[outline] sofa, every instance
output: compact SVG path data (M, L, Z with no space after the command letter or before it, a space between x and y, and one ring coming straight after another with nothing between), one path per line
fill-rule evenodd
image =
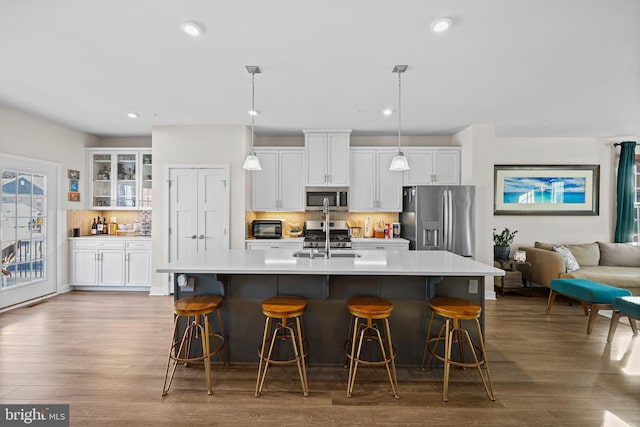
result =
M535 242L533 247L522 246L518 248L526 253L526 260L532 264L532 282L549 287L551 280L561 278L579 278L627 289L634 295L640 295L640 245L628 243L617 243L597 242L578 244L560 244Z

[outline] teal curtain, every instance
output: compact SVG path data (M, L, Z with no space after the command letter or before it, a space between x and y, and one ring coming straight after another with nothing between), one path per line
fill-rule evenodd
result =
M632 241L633 228L634 224L634 175L635 153L636 142L626 141L621 143L622 147L619 162L617 176L617 210L616 215L615 242L624 243Z

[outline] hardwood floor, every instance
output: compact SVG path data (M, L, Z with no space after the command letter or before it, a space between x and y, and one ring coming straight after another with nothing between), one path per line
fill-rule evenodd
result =
M620 325L611 346L605 345L609 319L598 317L592 335L585 335L587 320L579 305L569 306L559 297L550 315L545 315L546 292L535 293L533 297L511 294L486 303L486 327L487 347L496 401L491 403L484 392L476 370L452 369L448 403L441 402L442 368L423 372L417 367L399 367L399 399L392 398L384 368L364 368L359 370L352 398L346 399L347 372L341 367L309 366L310 397L303 398L295 367L271 367L261 398L254 398L257 365L213 366L214 395L207 395L203 369L179 367L168 396L161 396L172 323L172 297L151 297L143 293L71 292L32 306L0 314L0 403L69 403L71 426L184 426L201 425L268 426L335 425L542 426L640 426L640 337L633 338L629 326Z

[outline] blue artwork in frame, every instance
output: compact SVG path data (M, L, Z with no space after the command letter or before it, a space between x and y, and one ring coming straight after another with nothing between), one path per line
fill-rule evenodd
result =
M599 207L599 165L577 165L573 166L565 165L517 165L513 166L498 165L494 166L494 215L598 215Z

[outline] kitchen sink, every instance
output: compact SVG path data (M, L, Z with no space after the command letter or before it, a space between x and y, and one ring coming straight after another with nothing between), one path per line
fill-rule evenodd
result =
M342 251L340 252L331 252L331 258L358 258L362 256L355 252ZM292 254L293 257L304 258L311 258L311 251L297 251ZM326 257L326 254L322 252L318 253L313 253L313 258L322 258Z

